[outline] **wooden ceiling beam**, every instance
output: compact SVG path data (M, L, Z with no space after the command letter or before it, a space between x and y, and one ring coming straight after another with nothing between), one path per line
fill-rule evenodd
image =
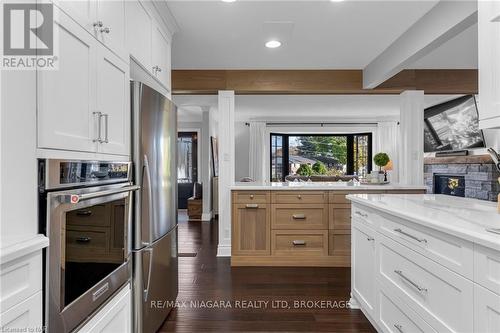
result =
M477 70L403 70L374 89L362 89L363 81L362 70L172 70L172 92L176 95L204 95L217 94L219 90L234 90L236 94L251 94L255 95L268 94L397 94L409 89L424 90L426 94L476 94L478 89Z

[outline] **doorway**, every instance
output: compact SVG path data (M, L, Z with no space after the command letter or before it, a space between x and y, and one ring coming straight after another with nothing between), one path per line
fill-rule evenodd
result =
M193 196L193 190L194 184L198 182L198 132L193 131L185 132L178 132L178 160L177 164L178 182L178 209L187 209L187 202L189 198Z

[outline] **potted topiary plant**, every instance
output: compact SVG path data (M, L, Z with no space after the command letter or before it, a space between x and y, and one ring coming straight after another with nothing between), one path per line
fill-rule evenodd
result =
M373 159L376 166L377 165L379 167L379 182L383 182L381 181L385 179L381 177L380 176L384 174L384 171L381 169L389 163L390 159L388 155L388 154L381 152L375 155Z

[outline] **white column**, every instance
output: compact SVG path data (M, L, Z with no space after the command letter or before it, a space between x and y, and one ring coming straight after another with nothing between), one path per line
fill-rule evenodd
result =
M212 186L212 169L211 160L210 125L210 107L202 107L201 151L201 161L198 163L201 163L201 178L203 185L203 206L202 221L210 221L212 217L211 197L212 193L211 184Z
M231 193L230 186L234 184L235 172L235 161L234 157L235 153L234 118L235 98L234 91L219 91L218 98L218 131L219 135L218 139L219 159L219 219L218 223L219 233L219 240L217 252L217 256L231 256Z
M400 183L410 185L424 185L424 176L423 174L424 164L423 160L424 154L423 142L424 138L423 134L424 130L424 91L404 91L400 96L400 135L401 139L399 145L399 173Z

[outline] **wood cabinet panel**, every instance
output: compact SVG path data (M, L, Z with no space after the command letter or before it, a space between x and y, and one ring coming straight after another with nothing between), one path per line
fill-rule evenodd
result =
M351 204L330 204L329 223L329 229L338 230L350 230L351 224Z
M233 204L232 234L232 255L270 255L270 212L269 205L265 204Z
M329 203L338 204L350 204L350 201L346 199L346 195L351 194L348 192L339 192L335 191L334 193L333 191L329 193Z
M351 230L341 230L339 231L329 231L329 235L328 254L331 256L350 256L351 252Z
M302 192L294 191L272 191L272 203L279 204L310 204L317 203L319 204L328 202L328 196L327 192L321 191L307 191Z
M272 204L272 216L271 220L272 229L328 229L328 204L306 204L302 205L290 204Z
M328 253L328 235L326 230L272 230L272 254L278 256L283 255L288 256L326 256Z
M244 204L248 203L265 204L269 204L270 202L270 192L266 191L233 191L232 196L233 204Z

